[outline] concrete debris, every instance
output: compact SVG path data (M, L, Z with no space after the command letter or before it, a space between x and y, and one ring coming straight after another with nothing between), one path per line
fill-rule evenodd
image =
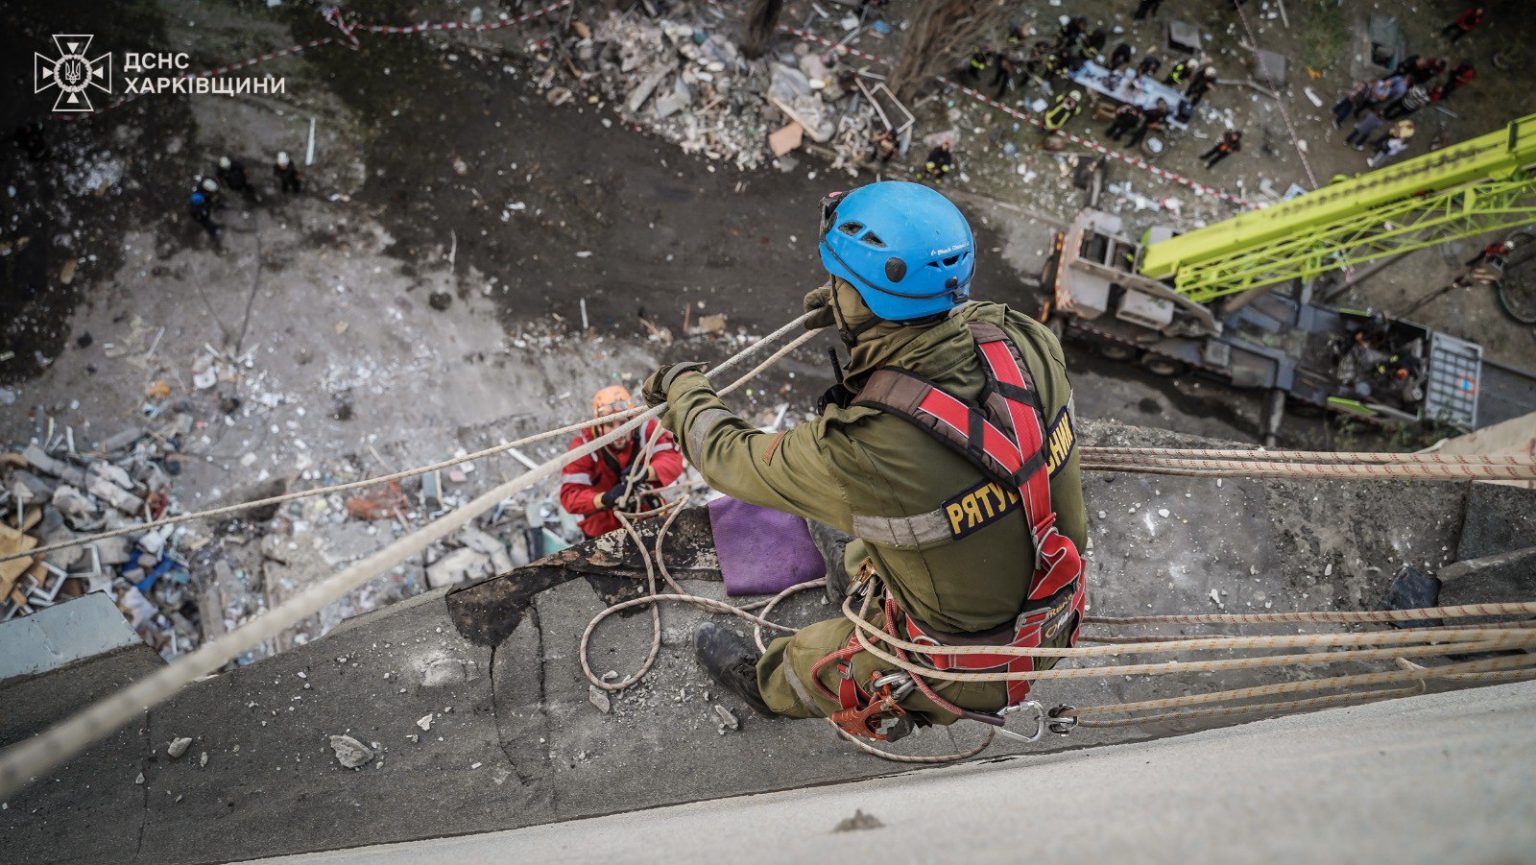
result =
M193 740L189 737L176 738L172 740L167 747L167 752L170 757L174 759L178 759L185 754Z
M589 685L589 702L600 711L605 714L610 713L612 708L611 700L607 692L593 685Z
M199 767L206 767L209 759L208 754L206 751L200 753L199 762Z
M736 716L727 708L720 704L713 704L713 711L723 726L733 731L740 729L740 723Z
M797 149L802 145L804 136L804 128L797 122L792 122L770 134L769 139L770 150L775 157L780 157L793 150Z
M469 526L459 532L459 538L468 548L489 556L491 566L496 574L508 573L514 566L506 544L483 531Z
M685 152L751 169L800 145L797 136L808 136L817 143L832 143L840 164L856 162L868 150L868 131L874 127L874 107L859 97L853 80L859 75L835 55L791 51L792 42L783 44L783 54L748 62L736 47L737 34L724 22L701 16L685 23L686 8L677 8L677 18L649 18L615 12L594 24L573 22L565 39L567 60L554 51L537 59L548 64L535 81L552 103L585 101L565 95L576 90L601 109L615 112L627 125L645 128L680 145ZM771 144L769 133L779 130Z
M355 769L368 764L374 757L374 752L367 745L348 735L331 735L329 739L329 743L335 754L337 760L344 768Z
M473 681L479 677L477 667L474 661L457 658L437 658L428 663L423 673L422 686L430 688L441 687Z
M876 817L865 813L857 808L854 815L841 821L834 827L833 832L840 832L868 830L883 828L885 824Z
M424 731L429 731L431 727L434 717L432 713L427 714L415 722L417 727Z
M491 556L469 547L461 547L446 554L427 567L426 574L428 585L432 588L446 587L469 579L494 576Z
M52 506L73 522L77 524L87 521L98 513L98 509L91 499L74 487L63 483L54 492L52 500Z

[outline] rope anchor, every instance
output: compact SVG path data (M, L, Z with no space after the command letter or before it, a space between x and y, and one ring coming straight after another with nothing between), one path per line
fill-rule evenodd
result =
M1075 707L1065 704L1059 704L1047 713L1050 720L1048 727L1050 731L1059 735L1067 735L1077 727L1078 720Z

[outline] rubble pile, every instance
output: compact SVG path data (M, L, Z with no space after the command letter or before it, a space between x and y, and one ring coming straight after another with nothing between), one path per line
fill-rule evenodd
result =
M175 410L162 413L155 427L132 426L87 448L70 429L58 430L50 419L43 434L19 451L0 454L0 520L0 554L8 555L75 539L81 535L123 528L177 512L170 482L180 471L178 441L192 429L191 416ZM168 657L195 648L202 640L197 599L190 578L191 556L209 543L209 536L184 527L169 526L0 562L0 622L91 592L110 592L132 626L151 645Z
M592 27L573 21L570 34L550 57L545 73L537 79L551 104L565 104L578 96L564 81L586 91L589 104L611 107L624 123L654 132L689 152L751 170L800 146L805 139L830 148L837 167L856 165L870 149L870 134L880 123L869 100L860 92L859 79L875 82L877 77L838 62L832 54L816 54L803 43L781 43L779 52L751 62L741 55L733 33L724 33L724 23L701 18L694 22L644 17L636 6L626 13L615 12Z
M315 582L428 521L462 505L480 491L469 483L476 467L469 462L406 481L259 508L218 522L195 521L125 534L0 563L0 622L92 592L108 592L141 639L168 659L236 627ZM161 405L152 387L145 425L134 425L97 443L78 440L72 429L49 429L19 450L0 453L0 555L20 553L104 531L126 528L184 512L174 497L172 481L187 458L180 445L197 427L187 404ZM382 574L275 641L238 659L243 664L320 636L349 617L431 589L501 573L567 546L581 536L574 520L535 492L524 501L510 499L475 523L430 548L423 557ZM363 478L365 466L353 457L293 476L329 485ZM286 492L288 480L263 487L261 496Z

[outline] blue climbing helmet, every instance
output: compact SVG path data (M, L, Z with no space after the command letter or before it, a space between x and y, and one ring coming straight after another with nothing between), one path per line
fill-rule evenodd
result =
M819 244L822 263L827 272L850 283L876 317L891 321L906 321L944 313L967 299L974 270L974 237L962 212L940 192L918 183L883 180L843 193L834 193L823 200Z
M193 205L201 205L205 203L206 199L202 192L198 191L199 192L193 192L190 198L190 203Z

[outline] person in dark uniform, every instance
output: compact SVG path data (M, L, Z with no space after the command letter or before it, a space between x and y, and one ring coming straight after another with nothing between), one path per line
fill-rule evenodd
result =
M280 189L283 193L298 193L302 191L302 185L298 171L286 152L278 152L274 167L274 175L279 179Z

